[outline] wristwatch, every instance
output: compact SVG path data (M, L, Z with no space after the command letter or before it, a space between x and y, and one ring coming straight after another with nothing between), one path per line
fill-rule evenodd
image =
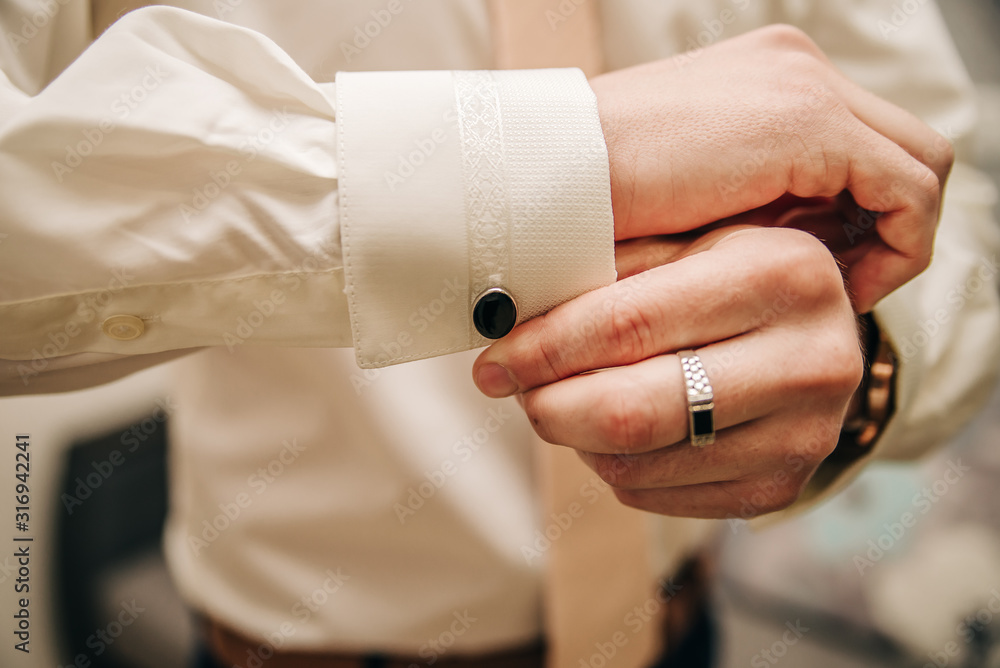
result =
M860 316L866 364L863 380L852 398L837 447L838 454L857 455L864 454L876 441L895 412L895 385L898 366L896 352L870 313ZM843 447L847 452L839 453Z

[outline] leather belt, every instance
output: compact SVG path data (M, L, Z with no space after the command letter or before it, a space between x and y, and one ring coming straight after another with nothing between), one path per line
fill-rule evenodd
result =
M205 638L211 653L219 663L228 668L332 668L422 668L430 664L428 658L315 652L298 652L275 650L269 643L251 640L209 619L205 619ZM471 657L442 655L432 665L444 668L543 668L545 660L544 644L540 641L529 646L507 651Z

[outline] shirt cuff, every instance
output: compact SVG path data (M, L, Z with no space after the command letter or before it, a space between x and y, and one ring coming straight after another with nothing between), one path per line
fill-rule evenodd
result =
M346 291L357 361L362 368L373 368L465 350L490 343L475 328L472 315L476 298L490 288L503 288L517 304L517 322L523 322L585 292L612 283L616 279L608 158L593 92L579 69L546 70L338 73L337 82L339 202Z

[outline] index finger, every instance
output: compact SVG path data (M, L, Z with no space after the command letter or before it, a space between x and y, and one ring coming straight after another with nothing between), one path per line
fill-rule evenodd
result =
M702 346L739 335L760 325L759 317L775 300L786 299L785 311L812 290L823 284L820 274L840 271L828 250L812 236L794 229L745 229L731 233L708 250L656 268L579 297L519 327L482 353L472 368L476 384L487 396L500 397L545 385L586 371L629 364L663 353ZM782 293L792 269L801 275L794 294ZM802 275L802 271L818 271L816 276Z

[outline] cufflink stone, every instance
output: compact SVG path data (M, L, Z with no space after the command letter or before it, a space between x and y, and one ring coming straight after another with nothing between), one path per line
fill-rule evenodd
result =
M497 339L501 338L510 332L516 323L517 317L517 306L512 296L504 288L494 287L484 291L476 298L473 308L473 323L478 332L484 337L490 339Z

